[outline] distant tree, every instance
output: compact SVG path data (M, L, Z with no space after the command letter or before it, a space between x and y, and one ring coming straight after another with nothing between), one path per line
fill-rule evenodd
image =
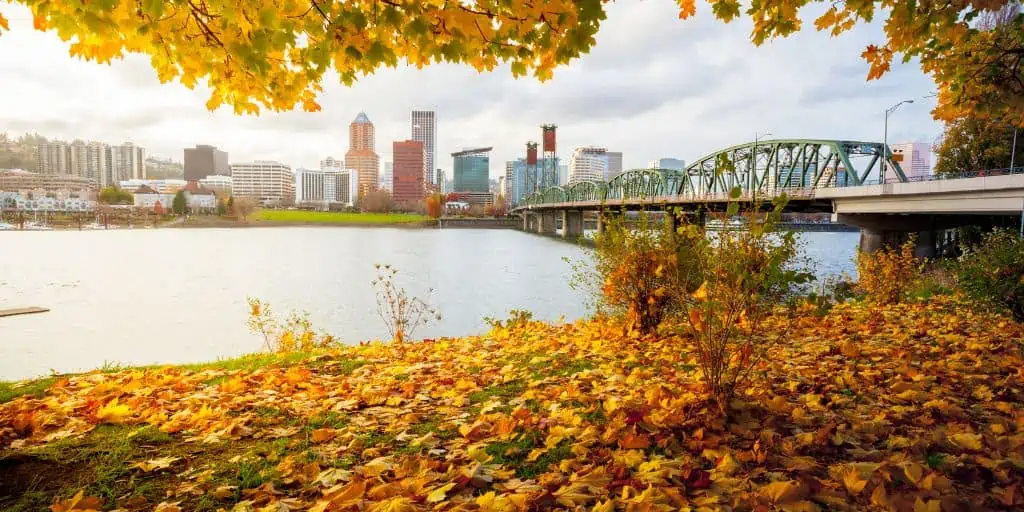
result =
M359 204L361 210L365 212L384 213L394 209L394 202L391 194L384 190L378 190L369 192L362 197Z
M235 212L234 207L234 200L233 196L229 196L227 200L227 204L226 205L228 214L233 216Z
M427 215L433 218L438 218L442 215L444 200L444 196L440 194L431 194L424 199L424 208Z
M495 217L502 217L507 215L508 209L503 196L497 196L494 203L486 208L486 214Z
M462 195L456 192L450 192L446 195L445 200L447 202L456 202L461 200L462 199Z
M166 213L164 208L160 201L159 200L154 203L153 211L156 216L162 216Z
M113 186L102 189L98 197L99 202L105 204L113 204L118 205L133 204L134 198L132 193Z
M1010 166L1014 126L988 119L970 116L960 118L947 124L936 149L937 157L935 172L939 174L949 174L990 169L1005 168Z
M217 200L216 214L219 216L224 216L227 212L229 208L227 203L223 198Z
M486 215L486 211L484 205L474 204L470 206L470 207L467 213L468 216L473 217L482 217Z
M175 195L172 202L172 211L177 215L182 215L186 213L187 209L187 199L183 190L179 190Z
M231 213L239 220L246 220L249 215L255 210L255 203L250 198L240 197L236 199L233 196L229 201Z

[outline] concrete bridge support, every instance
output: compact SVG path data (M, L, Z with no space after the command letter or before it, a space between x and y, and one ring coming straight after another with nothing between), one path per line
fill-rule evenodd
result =
M564 210L561 212L562 216L562 237L566 239L576 239L583 235L584 229L583 211Z
M914 256L919 259L931 259L936 257L937 251L937 242L939 235L935 230L928 230L912 232L904 231L891 231L862 228L860 238L859 248L861 252L871 253L887 246L894 248L898 247L905 243L911 236L915 236Z
M553 235L556 233L556 217L554 212L543 212L537 215L536 232L540 234Z

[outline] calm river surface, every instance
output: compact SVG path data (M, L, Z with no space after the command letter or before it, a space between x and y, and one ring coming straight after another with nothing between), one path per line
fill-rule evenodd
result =
M293 309L309 311L313 324L350 343L387 336L383 322L377 316L371 281L374 263L389 263L400 269L398 282L416 294L434 287L433 303L441 307L442 321L416 331L416 337L457 336L485 331L484 317L506 318L509 309L527 309L543 320L575 319L587 314L583 299L568 287L569 266L562 258L582 258L583 252L572 244L511 230L431 230L384 228L283 227L279 228L0 232L0 309L38 305L52 309L49 313L0 318L0 380L92 369L107 363L144 364L206 361L260 350L260 340L246 330L247 296L263 298L279 316ZM857 233L805 233L806 251L823 273L851 272Z

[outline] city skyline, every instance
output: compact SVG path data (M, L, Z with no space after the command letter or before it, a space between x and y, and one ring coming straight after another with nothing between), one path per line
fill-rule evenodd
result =
M491 177L502 175L504 162L522 156L521 141L535 139L538 124L558 123L562 159L575 146L598 145L624 152L624 169L641 167L655 158L671 156L693 161L703 154L754 138L754 134L770 130L777 137L823 137L881 140L883 110L895 100L926 97L935 87L915 63L894 65L894 71L879 81L865 82L867 65L856 56L865 45L880 40L880 24L858 27L839 40L806 28L792 38L750 48L744 20L727 26L714 22L703 4L693 24L679 25L672 2L609 5L610 15L591 54L557 71L550 82L512 78L506 67L482 74L454 65L433 65L420 70L406 66L383 70L348 89L328 80L321 113L290 112L238 117L225 108L212 113L205 111L205 90L189 91L179 84L160 84L146 59L132 55L107 67L72 59L54 34L14 29L0 40L0 66L9 71L8 95L0 100L0 129L15 133L34 131L56 138L73 139L76 135L103 140L132 140L156 155L178 158L182 149L200 143L215 145L240 160L279 160L295 167L314 167L324 157L344 154L347 123L362 109L376 122L380 144L409 137L409 113L417 108L438 112L437 156L466 147L495 145ZM920 99L890 118L890 140L932 142L941 129L928 113L935 99ZM26 9L4 4L0 9L16 28L32 25ZM814 73L807 73L805 62L824 62ZM81 89L81 95L70 94L63 84ZM433 166L451 170L443 157ZM683 47L694 49L682 58L678 50ZM391 161L391 155L382 151L381 161ZM50 64L42 70L36 64L41 60Z

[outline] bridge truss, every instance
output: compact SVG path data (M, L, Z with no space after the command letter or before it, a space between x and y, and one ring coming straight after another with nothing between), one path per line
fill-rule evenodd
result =
M700 158L683 170L661 169L638 169L625 172L606 182L581 182L564 187L550 187L524 198L522 206L575 202L599 202L643 198L696 199L726 195L738 185L743 197L770 199L781 193L798 190L855 186L877 183L883 161L888 162L887 181L906 182L907 178L898 163L892 159L891 151L881 143L814 139L781 139L751 142L730 147Z

